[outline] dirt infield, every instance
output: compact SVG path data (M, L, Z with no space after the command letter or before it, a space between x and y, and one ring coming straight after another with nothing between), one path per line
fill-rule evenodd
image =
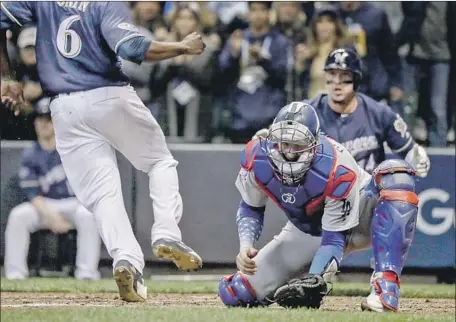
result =
M143 303L128 303L121 301L115 293L42 293L2 292L2 298L1 302L2 310L9 309L59 307L117 307L121 306L154 307L223 307L218 298L212 294L149 294L149 298L147 302ZM455 310L455 303L454 299L425 299L403 298L401 301L401 311L405 313L420 314L420 313L433 314L454 314ZM361 297L350 297L328 296L320 310L333 311L361 311L360 307Z

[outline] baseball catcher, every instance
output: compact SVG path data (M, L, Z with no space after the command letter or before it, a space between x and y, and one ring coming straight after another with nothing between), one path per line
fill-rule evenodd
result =
M359 166L345 147L320 133L320 121L313 106L302 102L292 102L280 110L269 130L266 138L254 139L247 144L241 155L241 167L236 182L236 186L242 197L237 214L237 221L240 244L240 250L236 260L238 272L219 281L218 294L222 302L228 306L265 306L275 302L282 306L292 308L300 307L319 308L324 297L330 293L331 287L328 282L338 270L343 256L352 252L372 247L375 259L375 275L372 280L372 292L362 304L362 308L381 312L398 310L400 281L401 272L414 235L419 200L415 192L415 172L405 160L388 160L380 163L371 176ZM274 201L283 211L289 220L279 235L258 251L255 247L263 229L264 213L268 199ZM302 268L310 264L310 270L304 278L298 278Z

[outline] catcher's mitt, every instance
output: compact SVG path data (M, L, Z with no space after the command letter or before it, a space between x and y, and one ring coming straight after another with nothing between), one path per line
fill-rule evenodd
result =
M321 306L323 297L327 295L332 291L328 289L328 285L320 275L309 275L301 279L293 279L283 286L277 289L274 295L274 301L283 307L290 308L306 307L309 308L318 308Z

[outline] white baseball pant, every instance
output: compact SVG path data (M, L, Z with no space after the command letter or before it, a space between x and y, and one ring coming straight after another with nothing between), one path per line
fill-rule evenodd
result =
M75 277L79 279L100 279L100 274L98 268L100 253L101 242L94 218L92 214L80 204L76 198L58 199L60 200L45 198L45 203L72 223L77 231L77 249ZM39 230L47 228L42 218L34 206L29 202L25 202L13 208L9 216L5 233L5 277L8 279L22 279L29 276L27 264L27 258L30 240L30 234Z
M101 237L113 261L114 268L118 260L129 260L140 272L144 268L144 258L141 248L134 235L125 207L122 194L120 177L115 152L119 151L138 169L148 174L150 195L153 202L154 224L151 231L152 243L162 237L181 242L181 234L178 224L182 215L182 201L179 191L178 177L176 167L178 163L173 157L167 147L163 132L149 110L144 105L130 85L122 87L105 87L92 90L61 95L52 101L50 107L55 130L57 148L70 184L77 197L84 206L94 214Z

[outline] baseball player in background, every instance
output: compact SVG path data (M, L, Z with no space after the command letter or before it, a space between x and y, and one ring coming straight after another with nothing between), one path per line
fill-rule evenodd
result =
M321 128L323 132L344 146L348 150L363 169L370 173L385 159L384 143L386 142L391 149L392 153L405 160L414 167L419 177L426 177L430 168L430 161L425 149L415 142L402 118L387 105L380 103L357 91L362 79L361 59L356 52L350 49L338 48L329 54L324 67L327 93L304 101L315 107L321 123ZM255 134L254 138L268 135L268 129L262 129Z
M25 279L28 275L27 258L30 240L30 234L41 229L48 229L58 234L67 232L74 227L77 231L77 250L75 278L80 279L100 279L100 274L98 270L101 242L93 215L79 203L69 185L58 153L55 146L55 136L49 108L49 100L45 98L37 102L34 108L34 124L37 137L37 141L22 152L19 174L20 186L29 201L14 207L8 218L5 235L5 278L10 279Z
M372 247L375 260L374 290L362 303L362 308L380 312L398 310L399 293L401 272L414 236L419 199L415 193L415 171L406 161L394 159L382 162L370 175L359 166L345 147L321 133L320 122L315 110L311 105L301 102L293 102L280 110L269 130L266 138L254 139L247 144L241 155L241 168L236 181L236 186L242 198L237 214L240 249L236 261L239 272L223 278L219 283L218 293L223 303L229 306L248 306L267 305L274 302L286 307L302 306L316 308L320 307L323 297L329 293L327 282L338 270L343 256L352 252ZM258 251L255 247L263 228L265 206L268 199L272 199L285 213L289 221L279 235ZM293 279L310 263L309 275L301 279Z
M151 231L153 252L156 256L171 259L180 269L191 270L201 267L203 261L198 254L182 242L181 232L178 225L182 215L182 206L175 160L167 147L162 130L150 112L141 101L121 70L119 57L139 64L143 61L156 61L175 57L183 54L200 55L206 47L198 33L192 33L179 42L162 42L152 41L139 33L137 28L133 25L129 8L125 2L110 2L68 1L50 2L2 1L0 28L3 32L14 24L23 25L33 23L37 25L37 36L36 51L38 72L43 90L52 97L50 107L55 130L57 150L71 186L80 202L94 215L100 234L113 261L113 274L119 289L120 298L127 301L143 301L148 297L143 277L144 257L140 246L135 237L125 209L115 151L121 152L138 169L148 174L155 221ZM11 106L18 101L13 100L16 88L12 88L12 97L2 97L2 101ZM3 94L9 91L2 89Z

